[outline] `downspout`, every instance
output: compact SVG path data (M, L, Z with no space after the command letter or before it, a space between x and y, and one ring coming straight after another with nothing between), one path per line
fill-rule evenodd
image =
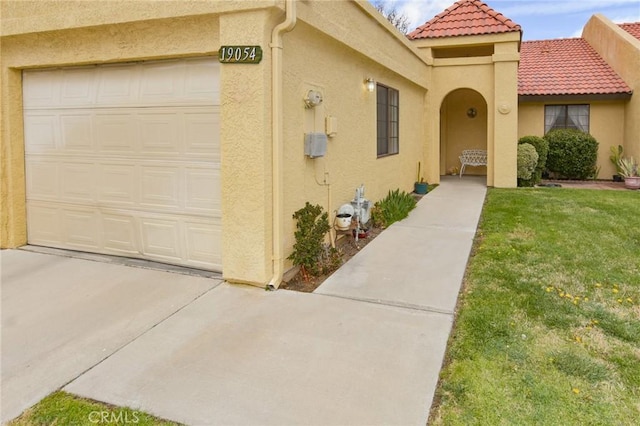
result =
M273 275L267 286L268 291L278 289L283 277L283 273L282 220L282 200L283 174L282 170L283 130L282 71L282 33L291 31L296 23L296 15L295 0L285 0L285 20L273 28L270 46L272 55L272 85L271 89L272 93L272 229L272 261Z

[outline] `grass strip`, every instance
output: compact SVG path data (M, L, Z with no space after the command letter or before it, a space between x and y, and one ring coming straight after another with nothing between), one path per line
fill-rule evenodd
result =
M8 424L10 426L80 426L101 424L118 425L155 426L180 426L179 423L166 421L134 409L110 405L78 397L62 391L58 391L51 394L26 411L19 417Z
M458 316L450 339L445 362L429 424L444 425L496 425L507 424L530 425L633 425L640 417L640 193L636 191L605 191L545 188L541 189L489 189L458 305Z

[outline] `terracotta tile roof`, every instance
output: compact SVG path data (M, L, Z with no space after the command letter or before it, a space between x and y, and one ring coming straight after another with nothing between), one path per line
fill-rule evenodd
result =
M490 34L512 32L521 30L520 26L500 13L497 12L480 0L460 0L424 24L418 27L412 32L408 34L409 39L435 38L457 36Z
M521 42L521 54L518 75L518 95L581 95L604 94L618 94L631 93L631 89L595 51L584 39L578 38L546 40Z
M627 23L619 24L620 27L629 33L636 38L640 40L640 22L637 22L633 23Z

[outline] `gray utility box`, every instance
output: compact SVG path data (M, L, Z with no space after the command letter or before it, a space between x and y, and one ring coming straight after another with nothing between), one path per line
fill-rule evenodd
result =
M316 133L305 133L305 140L304 153L311 158L322 157L326 154L327 144L327 136L325 133Z

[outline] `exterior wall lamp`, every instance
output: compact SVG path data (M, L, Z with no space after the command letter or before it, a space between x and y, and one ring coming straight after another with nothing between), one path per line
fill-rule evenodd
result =
M368 92L374 92L376 85L376 81L371 78L367 78L365 81L365 87Z

